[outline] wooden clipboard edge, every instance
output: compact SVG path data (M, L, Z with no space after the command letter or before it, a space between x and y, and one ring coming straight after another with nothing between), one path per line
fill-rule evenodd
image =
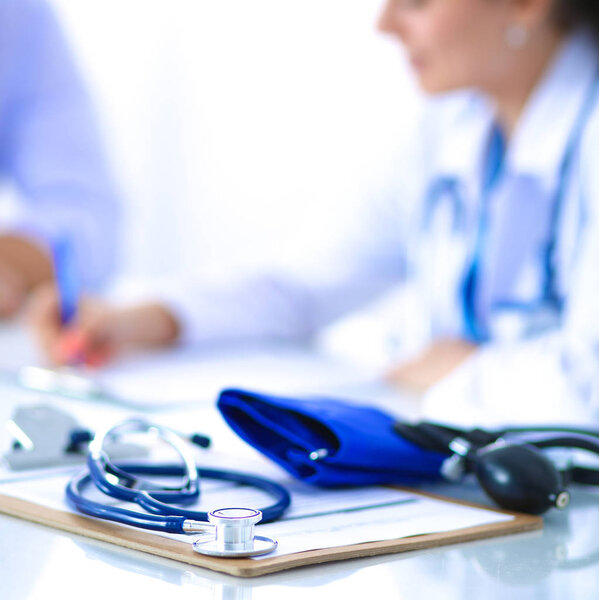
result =
M50 527L143 552L231 574L230 568L223 564L223 559L214 558L195 553L189 544L173 539L150 533L143 530L126 527L111 522L90 518L78 514L58 510L46 507L21 499L0 494L0 513L16 517ZM188 549L189 553L182 551ZM231 562L231 558L225 562Z
M188 543L120 525L46 507L17 498L0 494L0 513L5 514L105 542L239 577L255 577L293 568L349 559L412 551L537 530L543 527L542 517L496 510L515 518L509 521L432 534L426 534L397 539L363 543L354 545L314 550L258 560L214 558L196 553ZM489 509L478 504L451 499L433 494L417 492L401 488L423 496L472 507Z

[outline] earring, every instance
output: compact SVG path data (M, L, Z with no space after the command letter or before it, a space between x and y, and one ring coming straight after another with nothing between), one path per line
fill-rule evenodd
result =
M505 41L508 47L515 49L522 48L527 42L529 38L529 32L525 26L516 24L512 24L506 28L505 33Z

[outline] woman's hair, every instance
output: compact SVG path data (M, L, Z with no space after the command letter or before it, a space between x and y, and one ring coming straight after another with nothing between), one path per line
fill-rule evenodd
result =
M555 8L555 15L558 25L566 29L570 29L581 26L588 26L593 32L598 42L599 40L599 0L554 0Z

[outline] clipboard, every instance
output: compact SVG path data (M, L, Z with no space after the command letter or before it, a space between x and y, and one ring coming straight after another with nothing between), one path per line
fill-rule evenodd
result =
M238 577L254 577L294 568L348 559L412 551L537 530L543 527L542 517L505 511L406 488L398 488L415 495L476 508L482 508L514 517L508 521L436 533L418 535L397 539L378 541L300 552L256 560L240 558L232 559L210 557L194 552L189 543L153 534L143 530L120 526L114 523L90 518L74 513L54 509L12 496L0 495L0 513L5 514L87 537Z

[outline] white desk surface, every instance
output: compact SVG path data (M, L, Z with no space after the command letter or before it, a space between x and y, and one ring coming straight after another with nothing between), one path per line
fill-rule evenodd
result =
M348 561L298 569L253 579L239 579L69 534L0 514L0 596L3 600L140 598L240 600L362 598L375 594L377 598L409 599L438 598L445 600L480 598L487 599L590 599L599 597L599 488L573 489L573 500L568 510L546 515L544 531L409 553ZM0 366L16 366L32 358L32 348L16 330L5 328L0 333ZM68 408L84 423L98 423L114 416L114 407L95 406L75 401L56 401L59 406ZM0 406L0 419L5 420L16 404L25 401L48 401L48 397L33 396L5 388ZM191 407L158 413L154 417L168 424L194 422L206 408ZM435 486L434 492L485 502L482 494L472 486ZM356 378L354 396L392 401L392 393L376 385L360 385ZM2 429L0 436L2 452L7 447L8 436ZM338 384L339 372L331 374L331 390ZM326 392L326 382L319 371L318 382ZM414 406L407 403L406 412L414 411ZM407 402L397 395L397 403Z

